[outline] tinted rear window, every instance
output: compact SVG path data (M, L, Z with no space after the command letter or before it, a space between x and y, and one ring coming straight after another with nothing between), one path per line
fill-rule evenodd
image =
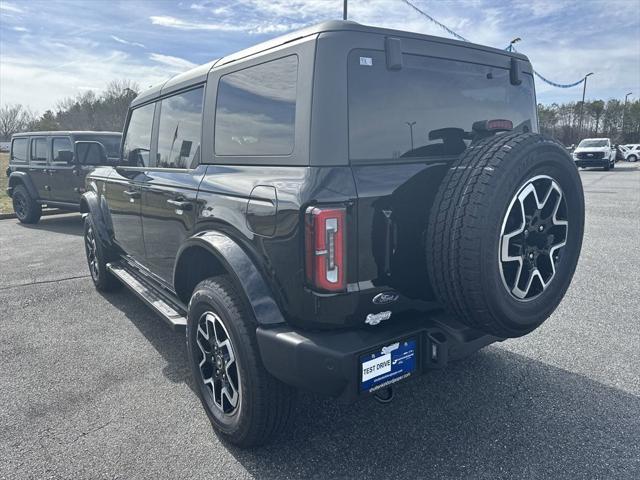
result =
M298 58L294 55L244 69L221 77L218 89L215 126L215 151L217 155L237 155L248 156L271 155L287 155L292 153L294 144L294 131L296 100L296 90Z
M121 137L113 135L76 135L74 139L76 141L96 141L101 143L105 148L108 157L113 158L118 158L120 154Z
M472 140L472 124L477 121L496 119L512 120L514 127L537 132L533 78L523 73L521 86L510 85L508 69L415 55L403 54L403 67L399 70L387 70L384 51L354 50L349 55L349 148L351 160L380 161L457 155L463 152Z
M17 138L13 140L11 153L11 157L13 161L18 162L27 162L27 152L28 138Z
M47 141L44 137L42 138L36 138L32 139L31 146L31 152L30 159L32 162L36 162L43 163L47 162Z

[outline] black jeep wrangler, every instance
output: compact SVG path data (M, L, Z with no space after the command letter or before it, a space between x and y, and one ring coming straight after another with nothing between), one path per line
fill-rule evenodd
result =
M52 207L72 211L79 211L81 195L84 191L86 174L98 165L115 164L119 157L121 134L116 132L90 131L52 131L50 132L27 132L13 135L11 143L10 163L6 173L9 177L7 193L12 199L14 210L19 221L23 223L37 223L41 216L43 207Z
M581 182L571 158L559 144L538 134L532 66L523 55L445 39L363 26L350 22L330 22L288 35L191 70L141 94L130 106L119 166L95 169L88 177L81 208L86 214L86 255L96 288L108 291L123 282L173 326L185 326L190 362L201 401L215 429L231 442L244 446L259 444L284 427L291 413L294 389L303 388L351 402L370 393L387 401L393 384L434 368L440 368L493 342L527 334L543 323L559 304L571 281L582 244L584 204Z

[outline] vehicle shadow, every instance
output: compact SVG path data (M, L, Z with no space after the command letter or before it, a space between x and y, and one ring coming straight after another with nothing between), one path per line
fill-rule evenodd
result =
M497 344L443 370L430 372L397 388L394 402L382 406L369 397L353 405L344 406L310 393L300 392L291 428L271 445L251 450L243 450L227 444L227 450L256 478L523 478L640 478L640 397L603 385L588 378L505 350ZM124 291L103 295L113 305L124 313L167 362L163 373L170 381L184 383L194 390L187 360L184 332L173 331L131 293Z
M44 230L52 232L79 236L83 235L83 224L81 214L65 213L58 215L52 215L42 216L40 220L37 224L22 224L22 227L34 230Z
M121 290L107 293L99 292L110 304L122 312L131 323L136 327L163 358L166 363L162 373L169 380L174 383L185 383L195 394L196 390L191 380L191 374L187 360L186 342L184 329L174 330L144 303L125 287Z
M620 166L617 163L615 168L608 171L606 171L600 167L586 168L581 169L580 172L586 173L587 172L613 173L620 172L636 171L640 169L633 166Z

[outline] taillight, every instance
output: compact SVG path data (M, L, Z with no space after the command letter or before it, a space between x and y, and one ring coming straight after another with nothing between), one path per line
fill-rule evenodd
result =
M345 222L346 212L345 208L332 208L309 207L306 212L305 228L306 275L309 285L315 288L327 291L341 291L345 289L346 285L346 239Z

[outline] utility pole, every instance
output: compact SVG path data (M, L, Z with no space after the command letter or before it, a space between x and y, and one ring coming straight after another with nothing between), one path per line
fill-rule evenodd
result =
M410 134L411 150L412 152L414 149L414 141L413 128L416 123L416 121L412 121L414 122L404 122L409 126L410 130Z
M591 73L586 74L584 78L583 85L582 104L581 102L580 115L579 122L578 135L582 137L582 129L583 117L585 98L587 79L589 76L593 75L593 72L589 72Z
M348 5L347 7L348 1L349 0L344 0L343 3L343 20L347 20L347 11Z
M625 95L624 109L623 112L622 132L622 142L625 142L625 123L627 107L628 96L632 94L634 92L630 92Z

